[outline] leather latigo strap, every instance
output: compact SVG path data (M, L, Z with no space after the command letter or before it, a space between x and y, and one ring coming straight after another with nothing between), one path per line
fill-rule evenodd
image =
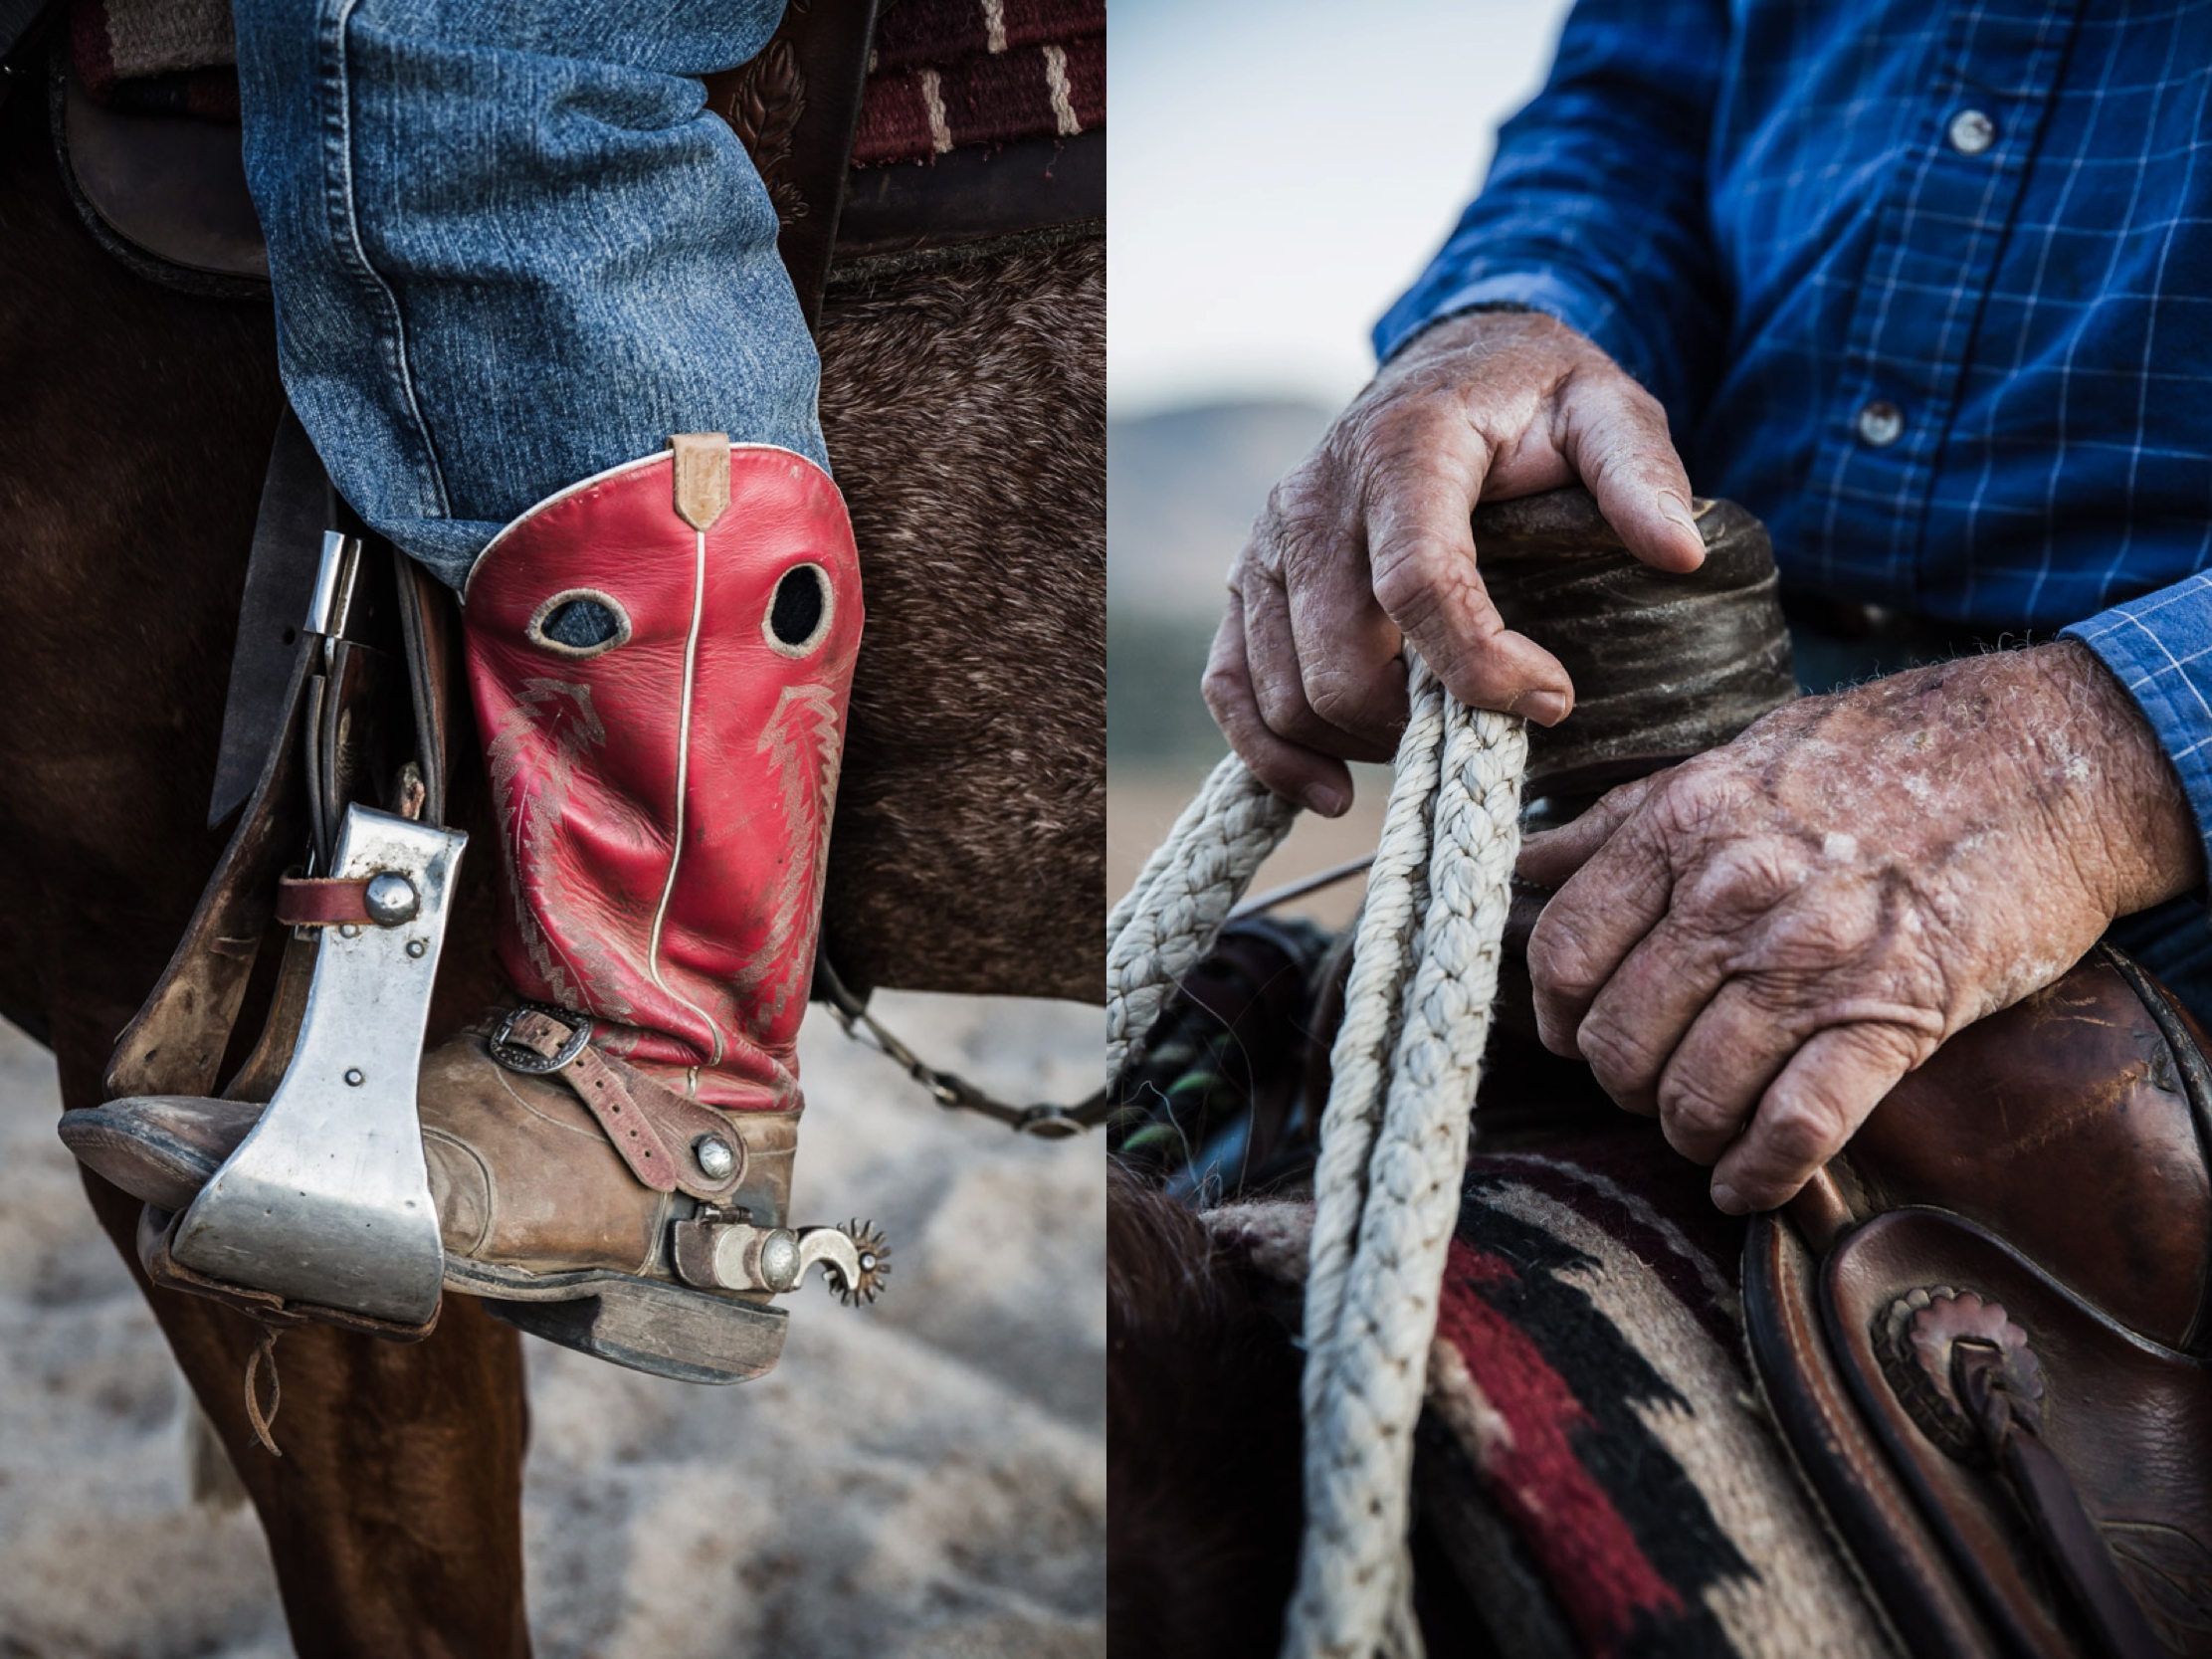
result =
M275 921L285 926L372 926L365 899L370 878L303 878L287 876L280 879Z
M556 1072L595 1117L614 1147L642 1183L659 1192L679 1191L715 1203L732 1195L744 1176L745 1154L741 1139L719 1113L671 1090L631 1066L607 1056L586 1042ZM553 1060L572 1045L576 1027L547 1012L525 1008L505 1022L502 1041ZM697 1154L703 1139L718 1142L730 1152L731 1170L719 1180L708 1177Z

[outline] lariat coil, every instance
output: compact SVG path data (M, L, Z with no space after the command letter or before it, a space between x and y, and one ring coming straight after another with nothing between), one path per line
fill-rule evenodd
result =
M1515 854L1526 737L1521 719L1461 706L1423 664L1409 656L1410 717L1360 919L1320 1139L1304 1328L1306 1536L1283 1648L1286 1659L1360 1659L1421 1654L1406 1548L1413 1450L1446 1256L1460 1208L1470 1116L1489 1030ZM1272 795L1233 757L1220 764L1107 921L1108 1076L1115 1083L1131 1071L1174 983L1203 957L1261 864L1288 833L1296 809Z

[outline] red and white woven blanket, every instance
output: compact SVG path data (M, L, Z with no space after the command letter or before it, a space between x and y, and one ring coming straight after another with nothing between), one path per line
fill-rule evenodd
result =
M1620 1133L1471 1159L1429 1359L1416 1503L1427 1515L1486 1515L1482 1530L1440 1538L1454 1571L1515 1653L1694 1659L1777 1659L1804 1654L1873 1659L1885 1652L1878 1620L1802 1486L1757 1397L1744 1352L1735 1277L1744 1226L1715 1212L1705 1194L1708 1172L1671 1152L1652 1126L1632 1123ZM1229 1204L1205 1217L1217 1244L1280 1283L1303 1283L1311 1209L1305 1201Z
M997 146L1029 139L1067 137L1104 127L1106 109L1106 0L891 0L880 15L853 159L860 165L922 162L956 148ZM121 106L232 121L239 119L234 43L228 0L75 0L71 19L73 55L80 77L95 100Z

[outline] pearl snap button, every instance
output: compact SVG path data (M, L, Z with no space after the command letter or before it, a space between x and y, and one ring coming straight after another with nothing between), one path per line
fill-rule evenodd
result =
M1952 147L1961 154L1969 156L1979 155L1991 147L1996 137L1996 126L1990 116L1981 110L1969 108L1955 113L1948 123L1947 136Z
M1859 436L1868 445L1879 448L1893 444L1903 435L1904 417L1902 410L1892 402L1880 399L1868 402L1859 412L1855 424Z

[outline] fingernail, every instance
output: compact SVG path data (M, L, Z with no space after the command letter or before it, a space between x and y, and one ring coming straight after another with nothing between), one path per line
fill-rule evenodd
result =
M1714 1182L1709 1190L1711 1200L1718 1209L1730 1215L1740 1216L1749 1213L1749 1207L1732 1188L1722 1183Z
M1515 700L1514 710L1540 726L1548 727L1556 725L1566 717L1571 708L1570 700L1559 692L1539 691L1525 694Z
M1657 498L1663 517L1683 526L1703 542L1703 537L1688 503L1678 492L1664 490L1657 493Z
M1347 808L1349 804L1340 791L1327 785L1314 785L1307 790L1304 797L1307 808L1322 816L1333 818L1341 815Z

